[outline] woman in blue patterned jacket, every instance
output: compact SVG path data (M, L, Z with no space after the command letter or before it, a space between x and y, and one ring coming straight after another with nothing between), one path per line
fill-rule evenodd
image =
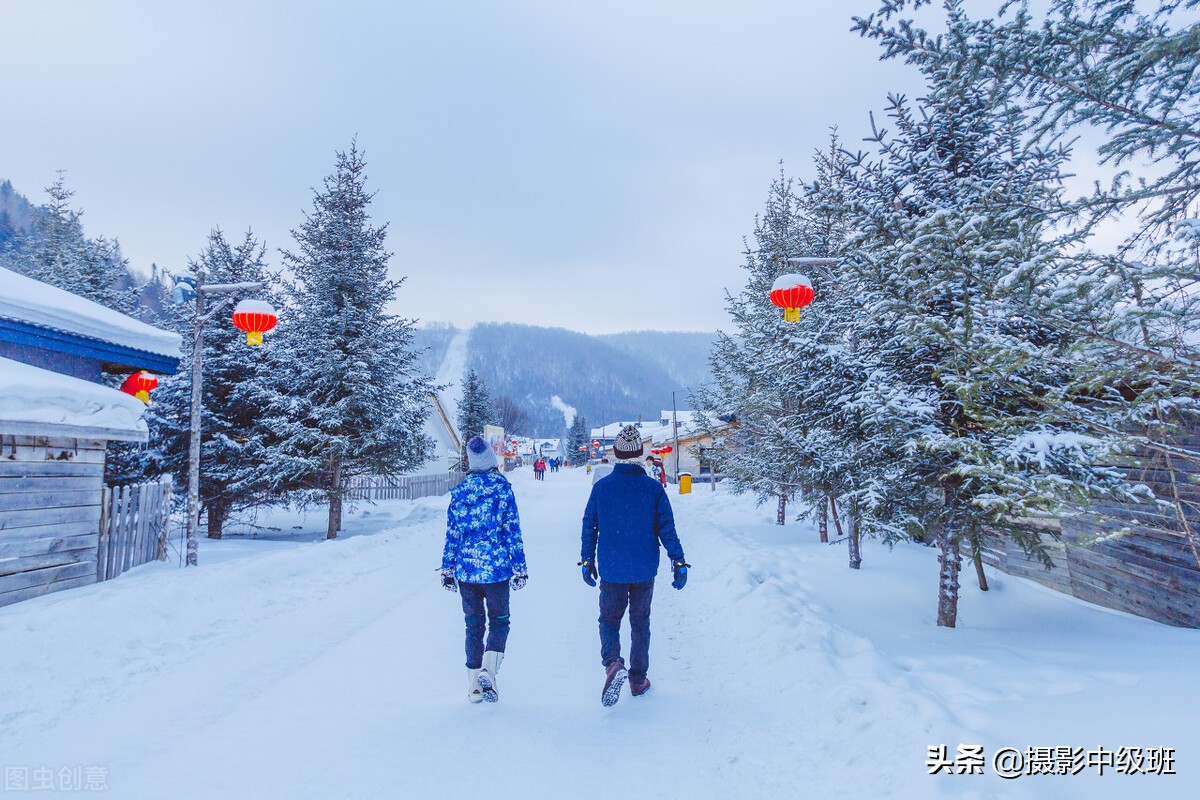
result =
M526 584L528 576L517 506L511 485L499 471L495 452L477 435L467 443L468 475L451 492L441 573L444 589L461 594L466 627L465 645L468 673L468 700L473 703L498 701L497 674L503 658L510 625L509 612L510 589L519 590ZM485 624L487 633L486 646L484 641Z

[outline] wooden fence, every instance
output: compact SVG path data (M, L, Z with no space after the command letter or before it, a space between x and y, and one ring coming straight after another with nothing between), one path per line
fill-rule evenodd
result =
M395 478L377 477L361 477L350 480L345 497L348 501L359 500L412 499L446 494L464 478L462 472L449 472L445 474L404 476Z
M132 568L156 559L166 559L172 492L172 483L169 476L158 481L120 487L104 487L96 581L111 579Z
M1084 600L1177 626L1200 628L1200 459L1192 455L1200 451L1200 430L1191 425L1183 435L1172 441L1181 454L1164 463L1162 457L1144 451L1131 461L1112 465L1126 471L1132 483L1146 485L1161 500L1174 505L1096 503L1081 512L1066 514L1047 524L1043 541L1054 566L1050 569L1025 555L1015 543L1003 536L993 539L985 550L984 559L1006 572L1026 577Z

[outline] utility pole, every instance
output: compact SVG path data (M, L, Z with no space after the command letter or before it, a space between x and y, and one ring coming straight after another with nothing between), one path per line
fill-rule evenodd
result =
M673 451L675 455L675 473L676 483L679 483L679 463L680 457L679 453L678 430L678 425L676 401L676 394L673 390L672 395L672 409L673 431Z
M263 285L257 282L204 285L203 275L198 275L194 282L195 302L195 319L193 333L188 471L188 511L186 541L186 566L198 566L198 542L197 535L200 515L199 482L201 447L202 365L203 355L203 332L205 323L232 301L233 297L226 297L206 313L205 296L209 294L231 294L235 292L261 290Z

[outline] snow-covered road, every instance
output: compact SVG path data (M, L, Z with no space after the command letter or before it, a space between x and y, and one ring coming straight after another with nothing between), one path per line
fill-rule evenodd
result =
M359 507L346 521L346 538L333 542L238 540L203 542L199 570L153 564L110 582L0 609L0 764L5 776L71 792L72 770L90 769L112 797L133 798L675 798L1011 796L1026 797L1185 797L1197 792L1200 704L1194 682L1200 635L1108 612L999 575L986 596L965 586L958 631L934 628L934 553L922 547L868 548L863 571L847 571L842 547L820 545L806 525L772 526L771 511L702 486L691 496L672 495L693 578L681 593L660 578L654 605L650 695L601 708L595 593L578 575L578 524L590 483L581 472L563 471L537 483L525 472L514 475L531 572L529 587L513 596L513 626L496 706L466 703L459 599L441 590L434 571L440 557L446 498ZM1177 775L1031 776L1007 782L990 775L926 775L928 747L978 742L990 755L998 746L1175 747Z

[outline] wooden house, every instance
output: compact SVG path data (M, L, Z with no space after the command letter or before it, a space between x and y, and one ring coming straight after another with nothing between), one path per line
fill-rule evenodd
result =
M103 374L146 370L161 374L175 373L180 356L180 336L151 326L63 290L0 268L0 606L54 591L96 582L98 575L105 450L108 441L147 441L147 427L141 416L145 407L140 400L101 383Z

